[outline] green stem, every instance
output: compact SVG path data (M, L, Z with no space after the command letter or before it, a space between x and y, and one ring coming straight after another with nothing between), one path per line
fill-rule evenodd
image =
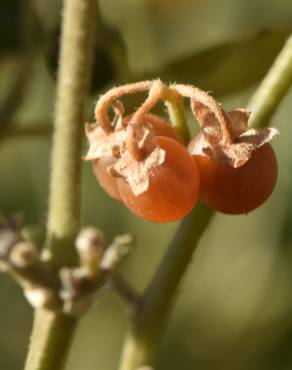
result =
M63 369L67 355L73 336L76 325L76 319L66 316L61 314L57 315L53 312L39 309L35 315L33 329L31 339L30 350L28 354L27 363L25 369L32 370L56 370Z
M183 221L177 232L175 237L166 254L144 294L144 308L135 312L132 318L129 331L126 337L120 363L120 370L136 370L140 367L153 364L156 351L162 334L167 322L168 317L177 295L177 289L192 258L193 253L196 249L200 238L208 226L214 212L201 206L197 206ZM290 38L268 74L269 78L264 80L274 81L265 85L264 91L263 100L256 104L254 103L250 104L255 110L252 121L252 125L261 126L267 125L269 120L289 87L285 78L289 79L292 65L291 50L291 38ZM262 84L251 101L252 103L258 101L259 91L263 90ZM273 101L273 104L265 104L265 99ZM279 65L285 66L280 74L281 68L274 66Z
M47 245L51 252L53 259L58 266L74 262L75 252L72 244L80 226L80 215L81 149L84 120L85 99L88 92L89 74L91 67L91 52L94 6L95 0L65 0L63 35L61 41L62 45L56 103L54 142L52 156L52 164L47 232L48 232Z
M249 122L250 126L255 127L267 126L270 119L292 84L292 35L289 36L282 50L276 59L273 65L259 87L248 105L248 107L252 113Z
M183 221L177 233L159 267L155 275L144 294L144 307L136 312L131 329L128 335L122 355L120 370L135 370L144 365L151 365L153 361L157 345L165 325L167 317L171 308L171 304L174 298L177 294L177 289L186 269L190 262L194 251L202 234L205 230L211 219L213 212L202 205L198 205Z
M65 0L64 5L60 63L58 80L55 119L55 128L53 142L52 164L47 237L47 249L50 253L52 261L56 267L71 265L75 258L75 252L72 244L80 224L81 145L86 96L88 92L89 80L90 75L93 44L92 40L94 32L95 0ZM74 331L76 320L69 317L59 312L40 310L36 311L29 352L24 370L59 370L63 369Z
M169 89L167 89L165 95L164 100L165 98L165 104L167 108L171 123L184 140L186 144L190 141L190 134L186 121L183 104L183 98L176 93L172 91Z

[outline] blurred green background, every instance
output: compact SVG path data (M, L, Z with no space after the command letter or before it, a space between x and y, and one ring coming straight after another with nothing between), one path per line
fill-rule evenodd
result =
M292 160L291 139L292 93L285 98L273 119L273 125L279 129L281 134L273 144L279 160L279 179L274 193L262 207L247 216L229 216L217 214L202 240L185 278L158 356L158 368L162 370L192 369L205 370L292 370ZM191 83L212 92L227 108L244 107L280 49L292 28L292 0L100 0L95 51L95 62L87 118L92 120L94 103L100 93L108 87L128 81L161 76L162 80ZM52 128L61 13L61 0L0 0L0 209L6 216L22 213L30 230L38 240L42 240L46 218ZM123 266L122 273L139 289L143 289L149 280L178 224L161 225L149 223L137 218L102 192L92 174L90 164L83 165L83 220L85 225L95 225L104 230L110 241L117 233L131 232L138 236L138 248ZM116 370L128 316L122 301L111 292L105 289L99 293L94 305L81 321L70 356L67 370ZM22 368L28 343L32 320L32 310L23 298L21 290L3 274L0 280L0 369L11 370ZM134 108L138 102L131 99L127 106ZM196 124L190 119L190 126L193 131Z

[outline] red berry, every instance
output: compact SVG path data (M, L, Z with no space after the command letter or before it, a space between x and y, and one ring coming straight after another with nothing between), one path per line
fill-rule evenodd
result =
M93 160L93 170L96 177L99 183L104 190L112 197L121 202L121 197L118 190L116 180L109 171L109 168L118 160L115 157L109 155ZM146 124L152 128L155 136L162 136L169 137L177 141L182 143L183 141L181 137L171 125L168 121L156 115L152 114L145 114L142 119L142 124ZM129 115L124 118L124 123L128 123L132 115ZM125 130L125 127L120 127L115 130L118 131Z
M197 201L199 190L199 176L197 167L191 156L187 151L183 145L170 138L159 136L152 138L147 149L150 153L154 147L158 146L165 151L165 160L161 165L152 167L149 176L149 185L147 190L136 197L128 183L124 178L119 178L117 181L119 192L125 205L133 212L139 216L147 220L157 222L168 222L175 221L185 216L195 205Z
M274 189L277 177L277 161L273 150L270 144L265 144L253 151L251 157L245 164L240 167L236 168L227 163L212 159L206 155L193 155L199 170L201 184L200 187L200 200L209 207L227 214L241 214L250 212L261 205L267 199ZM190 143L188 147L190 152L196 152L195 147L198 142L198 135Z

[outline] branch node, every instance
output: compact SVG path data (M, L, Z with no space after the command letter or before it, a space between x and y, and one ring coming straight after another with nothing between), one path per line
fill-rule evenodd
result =
M43 308L52 308L52 306L54 306L56 302L56 298L55 294L52 290L46 289L43 287L38 287L28 286L24 291L24 295L28 301L34 309Z

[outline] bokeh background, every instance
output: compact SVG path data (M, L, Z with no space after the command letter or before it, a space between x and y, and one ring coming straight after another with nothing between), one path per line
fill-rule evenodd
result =
M285 97L272 122L282 133L273 143L279 162L279 179L274 193L262 207L247 216L229 216L217 214L203 237L184 280L158 355L158 369L165 370L277 370L292 370L292 124L292 92ZM95 62L87 118L92 120L94 103L100 93L109 87L120 83L159 76L166 81L191 83L212 92L227 108L244 107L280 49L292 28L292 0L100 0L95 51ZM52 128L58 59L61 7L61 0L0 0L0 210L5 216L21 213L31 234L41 242L43 237L46 219ZM94 179L90 164L84 163L82 196L83 223L97 226L104 230L109 241L118 233L133 232L138 238L138 247L122 268L122 272L137 289L143 289L151 277L178 225L174 223L163 225L149 223L137 218L103 193ZM123 338L127 325L127 314L123 302L105 288L98 295L94 305L81 321L69 359L67 370L115 370L117 366ZM0 370L14 370L22 368L28 343L32 320L32 310L23 298L21 290L3 274L0 279ZM128 100L128 108L135 108L137 100ZM190 126L193 131L197 123L190 119Z

